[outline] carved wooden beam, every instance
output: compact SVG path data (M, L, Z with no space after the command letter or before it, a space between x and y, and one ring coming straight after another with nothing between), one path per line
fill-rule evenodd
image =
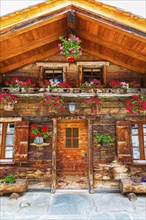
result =
M74 11L70 11L68 12L67 21L67 29L68 35L76 35L76 12Z

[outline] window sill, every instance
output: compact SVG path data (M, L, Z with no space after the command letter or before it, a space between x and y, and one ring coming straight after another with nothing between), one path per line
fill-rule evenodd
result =
M146 165L146 160L134 160L133 163L135 165Z
M13 161L14 160L1 159L0 160L0 164L14 164Z

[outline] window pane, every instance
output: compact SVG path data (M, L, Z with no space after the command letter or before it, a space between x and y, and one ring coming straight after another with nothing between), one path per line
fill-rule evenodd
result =
M136 159L140 159L140 152L139 148L133 148L133 158Z
M2 123L0 123L0 134L2 134Z
M8 146L13 146L14 144L14 124L10 123L12 124L8 123L7 128L6 144L6 148Z
M132 136L132 146L138 146L139 148L139 140L138 136Z
M74 148L78 148L78 139L74 139L73 142L73 146Z
M6 147L9 146L13 146L14 142L14 135L7 135L6 138Z
M143 124L143 132L146 136L146 124Z
M13 158L13 148L11 147L6 147L5 153L5 157L6 159L9 158Z
M66 148L71 148L71 139L66 139Z
M145 158L146 160L146 148L144 148Z
M71 128L66 128L66 137L71 137Z
M78 128L73 128L73 137L78 137Z
M132 130L132 134L138 134L138 125L136 124L132 124L134 125L131 125Z
M146 136L144 136L144 146L146 146Z

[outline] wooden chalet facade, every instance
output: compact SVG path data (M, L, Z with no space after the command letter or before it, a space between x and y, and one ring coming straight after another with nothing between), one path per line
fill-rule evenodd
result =
M34 183L41 187L49 187L53 193L58 189L87 189L91 194L94 190L107 189L119 189L119 179L134 176L145 176L146 156L146 115L134 115L129 113L126 109L125 100L133 95L141 95L146 99L146 52L145 27L146 23L145 19L136 16L101 3L90 0L85 1L83 0L75 1L55 0L46 2L1 18L1 34L0 57L1 61L0 66L1 70L0 79L0 93L7 92L5 82L17 77L22 81L30 78L35 84L39 80L45 80L53 79L59 76L63 82L68 82L73 88L69 92L65 91L53 93L49 91L45 92L51 96L61 96L64 100L64 108L57 114L51 111L42 109L39 107L38 103L43 93L36 88L33 93L24 93L20 92L15 94L18 98L18 102L12 111L5 111L0 103L0 170L1 178L9 174L14 174L16 177L28 179L30 184ZM64 56L59 54L59 36L68 36L68 32L72 27L74 32L81 40L81 46L84 54L74 63L69 63ZM122 82L128 82L135 81L140 84L140 88L134 93L113 93L112 89L108 87L108 83L113 80L118 80ZM41 127L48 124L51 135L45 139L45 143L39 144L35 144L29 135L30 126L34 123ZM91 92L79 92L76 88L76 82L84 83L88 78L99 80L106 88L104 92L97 91ZM108 147L103 147L95 141L95 133L109 133L116 140ZM100 100L100 104L95 112L92 107L85 105L84 99L90 99L97 96ZM76 103L76 108L74 112L70 113L68 106L70 102ZM67 17L71 11L75 12L76 16L70 24ZM8 157L7 151L11 152ZM11 142L11 146L7 143Z

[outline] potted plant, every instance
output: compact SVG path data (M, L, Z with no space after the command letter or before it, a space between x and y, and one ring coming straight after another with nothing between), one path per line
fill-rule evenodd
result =
M141 180L142 182L146 182L146 176L142 176Z
M129 112L133 114L134 115L145 115L146 113L146 99L141 95L133 95L132 98L128 99L124 102L126 102L126 108L128 111Z
M18 100L18 98L9 93L3 93L5 94L0 94L0 104L1 102L4 106L4 110L11 111L14 109L15 102L16 104Z
M101 82L97 80L92 80L90 83L86 81L87 82L81 83L77 82L76 84L77 88L80 88L81 93L82 91L87 92L96 92L97 89L103 90L101 88Z
M61 112L61 111L64 107L64 102L62 97L56 96L50 96L46 94L44 94L38 104L39 104L39 107L43 109L43 108L47 110L52 111L57 114L57 113Z
M69 62L73 62L82 55L81 48L80 44L81 42L80 38L75 36L76 35L71 35L70 37L66 38L62 36L60 36L60 41L62 42L58 44L58 46L60 50L60 54L65 55L66 55L67 59Z
M21 193L26 191L28 186L28 183L26 179L16 179L16 177L11 174L9 176L8 174L5 178L1 179L0 180L0 195L2 195L8 193Z
M111 135L107 134L101 134L97 133L95 136L95 141L96 141L101 144L101 145L105 147L109 146L109 144L115 140Z
M23 85L23 81L20 80L16 77L14 77L14 78L9 81L10 82L6 81L5 84L5 85L11 88L10 91L13 93L18 93L20 89Z
M38 144L42 144L44 141L44 139L50 136L50 132L48 131L48 127L49 126L45 125L40 128L40 126L39 128L37 124L32 124L30 128L30 138L34 139L34 143Z
M48 85L49 87L51 83L47 80L38 80L37 82L39 87L40 87L39 91L42 92L44 92L48 87Z
M32 82L30 78L27 79L27 80L23 82L22 89L21 90L22 92L26 92L30 93L34 92L34 88L36 85L36 84Z

